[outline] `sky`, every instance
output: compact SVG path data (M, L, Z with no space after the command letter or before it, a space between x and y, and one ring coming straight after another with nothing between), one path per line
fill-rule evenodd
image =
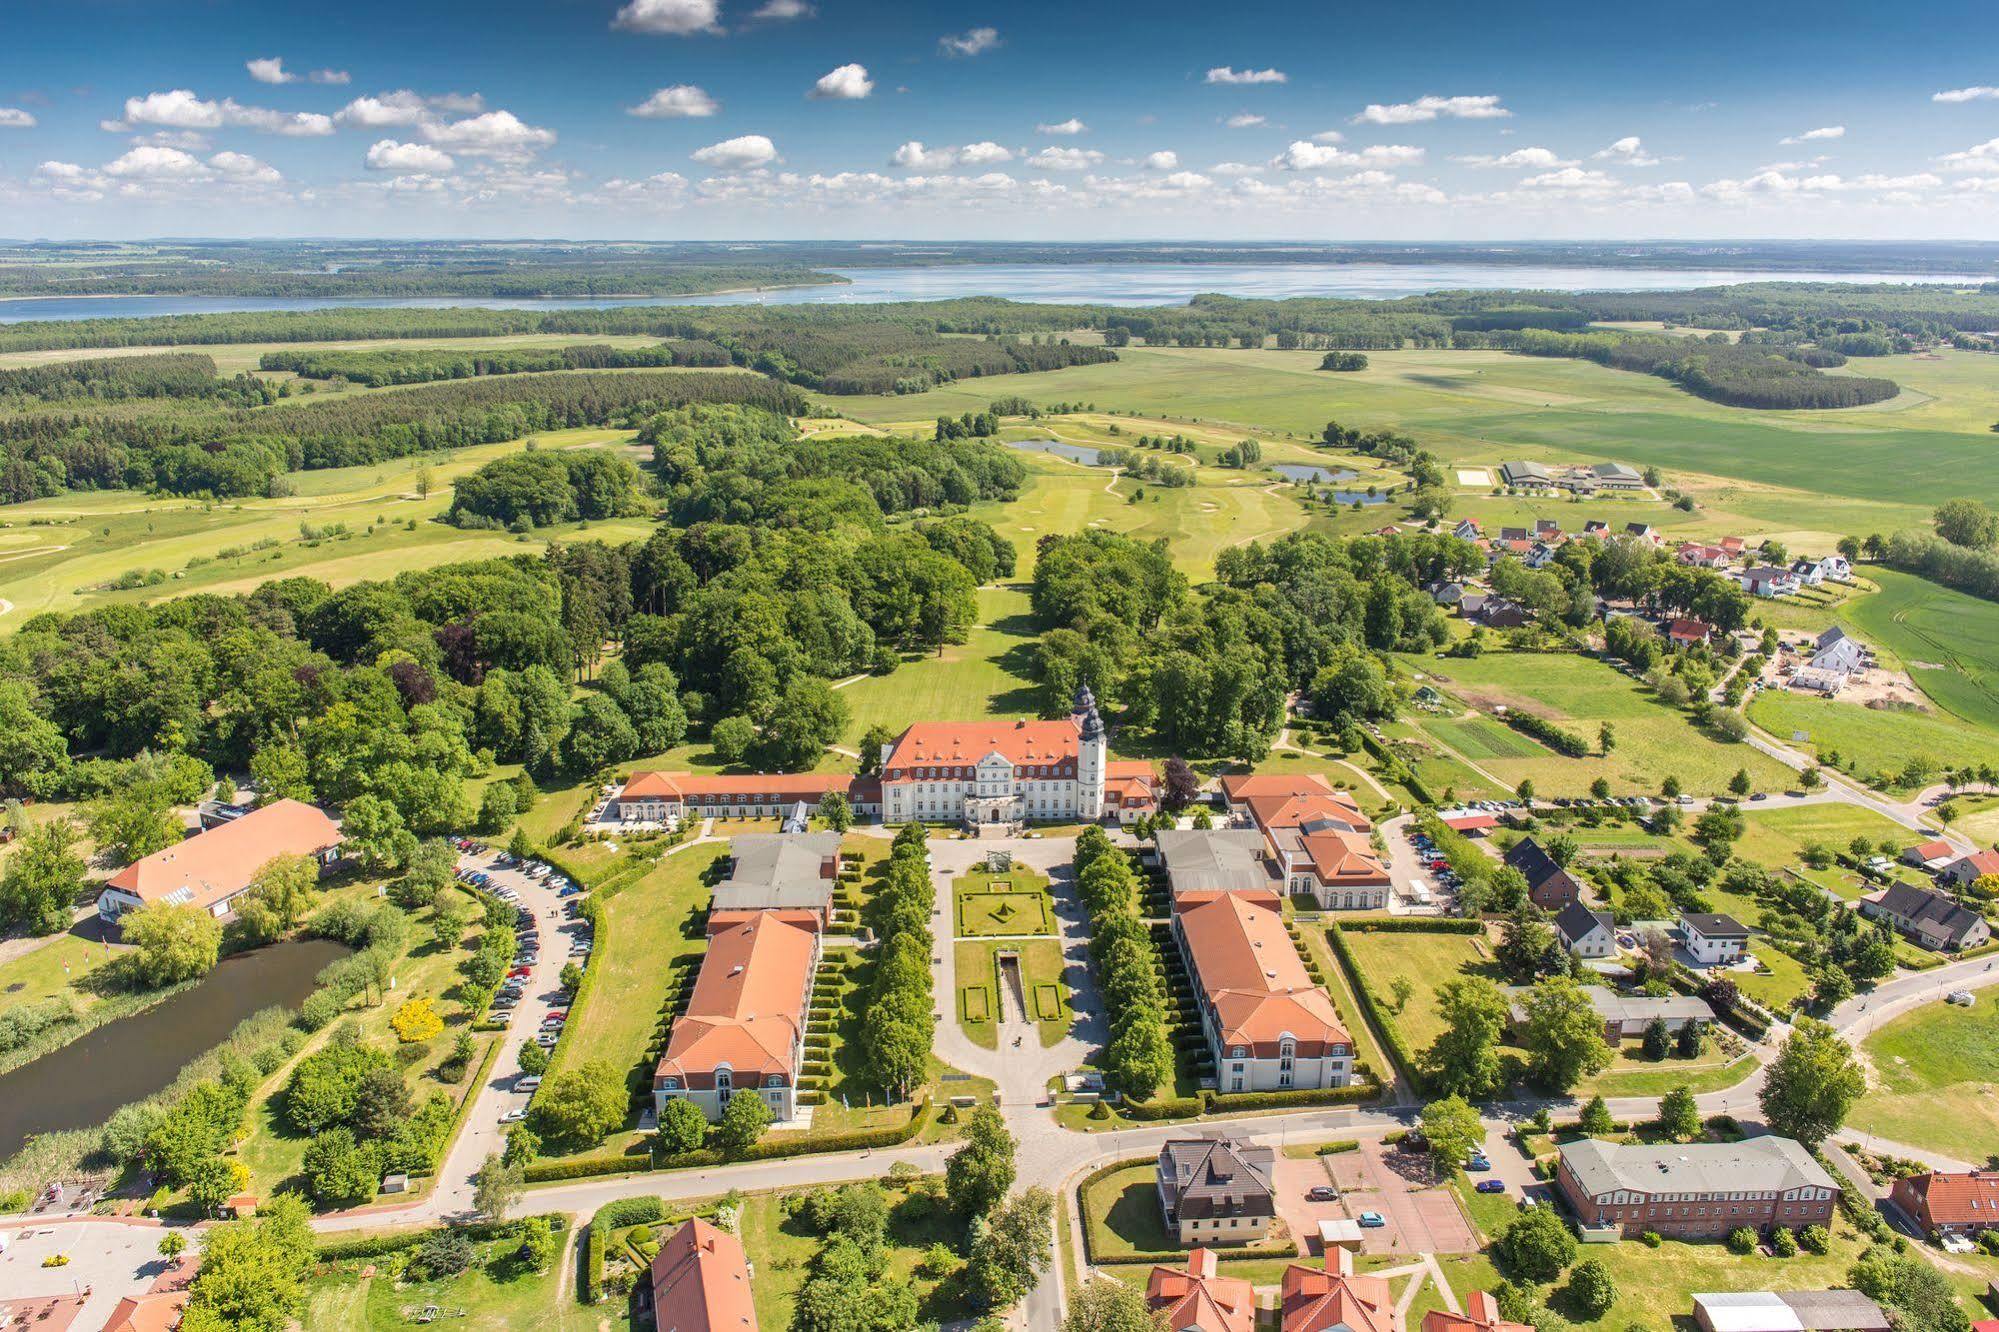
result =
M0 235L15 237L275 236L704 239L1154 239L1441 240L1709 238L1989 239L1999 234L1999 3L1937 0L1920 8L1852 0L1693 0L1666 8L1607 4L1204 0L894 3L877 0L359 0L314 6L242 0L6 0L0 45Z

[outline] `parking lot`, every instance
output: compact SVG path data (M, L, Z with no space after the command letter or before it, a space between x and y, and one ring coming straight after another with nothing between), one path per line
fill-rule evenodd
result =
M1363 1252L1371 1254L1403 1254L1421 1252L1447 1254L1473 1252L1477 1246L1472 1229L1450 1190L1430 1184L1428 1156L1369 1140L1356 1151L1325 1158L1342 1193L1340 1214L1357 1219L1369 1211L1382 1217L1384 1225L1363 1229Z

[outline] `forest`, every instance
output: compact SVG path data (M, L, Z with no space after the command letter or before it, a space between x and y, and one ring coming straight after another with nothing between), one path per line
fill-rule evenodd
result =
M317 349L265 353L260 359L260 370L292 373L312 380L342 380L372 388L495 375L580 370L682 367L725 367L733 364L729 352L711 342L666 342L653 347L619 348L601 344L467 351L439 348L380 350Z

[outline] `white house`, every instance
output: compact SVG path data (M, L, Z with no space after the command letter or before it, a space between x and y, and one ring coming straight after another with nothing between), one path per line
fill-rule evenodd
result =
M1796 594L1801 585L1799 578L1789 570L1765 566L1759 566L1744 571L1737 577L1744 589L1753 595L1765 597L1776 597Z
M1554 917L1554 926L1564 945L1574 954L1585 959L1602 959L1612 957L1616 951L1614 919L1610 913L1593 911L1578 902L1572 902Z
M1863 668L1866 660L1866 649L1836 626L1826 630L1815 640L1814 651L1809 664L1814 669L1850 674Z
M1680 919L1681 943L1697 963L1704 966L1727 965L1740 960L1746 951L1750 931L1729 915L1717 913L1684 913Z

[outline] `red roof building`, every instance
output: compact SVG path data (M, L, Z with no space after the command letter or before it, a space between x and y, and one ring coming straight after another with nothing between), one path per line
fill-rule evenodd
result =
M1668 629L1668 639L1675 644L1690 645L1706 644L1712 636L1713 632L1712 628L1701 620L1688 618L1675 618L1670 623Z
M1932 1172L1898 1179L1890 1192L1890 1200L1929 1234L1974 1234L1987 1230L1999 1230L1999 1171L1975 1171L1959 1173Z
M718 1120L732 1094L763 1094L776 1121L792 1119L811 989L819 954L820 936L815 929L785 919L779 911L760 911L712 933L686 1012L674 1021L666 1049L655 1069L653 1085L656 1112L670 1099L691 1099L711 1121Z
M722 775L656 771L635 771L613 798L616 805L615 819L627 823L669 823L685 817L779 817L800 802L815 806L830 791L845 795L855 812L871 816L879 813L881 800L880 783L875 779L837 773L785 773Z
M1335 1246L1326 1253L1328 1268L1318 1269L1293 1263L1283 1273L1280 1308L1282 1332L1395 1332L1399 1324L1390 1284L1385 1278L1353 1274L1351 1251Z
M1220 1090L1226 1093L1340 1087L1353 1080L1354 1047L1328 995L1311 980L1285 927L1276 895L1256 892L1189 892L1175 898L1173 925L1198 994L1203 1028L1215 1056Z
M1500 1317L1496 1300L1490 1292L1474 1291L1468 1296L1464 1313L1435 1310L1428 1312L1423 1319L1420 1332L1536 1332L1532 1326L1509 1321Z
M1176 1332L1255 1332L1256 1308L1252 1284L1246 1280L1219 1276L1216 1254L1201 1246L1190 1251L1185 1270L1155 1265L1148 1279L1146 1295L1148 1306L1165 1315L1165 1326Z
M128 865L107 881L98 900L99 916L108 921L143 905L160 902L195 906L219 917L227 915L264 865L280 855L302 855L328 865L336 858L342 835L337 825L320 808L287 798L264 806Z
M733 1235L697 1217L666 1238L650 1265L655 1325L659 1332L757 1332L758 1326L751 1286L752 1277L742 1243Z

